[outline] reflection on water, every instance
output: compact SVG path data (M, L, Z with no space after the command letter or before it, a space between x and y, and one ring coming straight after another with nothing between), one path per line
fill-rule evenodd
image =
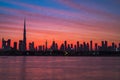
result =
M0 57L0 80L120 80L120 75L119 77L120 71L120 58L118 57L39 57L41 56L37 57L33 56L29 57L21 56L13 57L15 56L6 56L4 57Z

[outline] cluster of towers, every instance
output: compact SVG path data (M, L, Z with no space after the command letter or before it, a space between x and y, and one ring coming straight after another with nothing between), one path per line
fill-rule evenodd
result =
M68 44L67 40L66 42L65 40L60 46L59 48L58 45L55 41L53 41L51 46L50 47L49 49L48 47L48 43L46 40L45 45L41 45L37 47L35 47L34 42L30 42L29 45L29 51L55 51L57 50L70 52L73 51L77 52L84 51L120 51L120 42L117 46L114 42L110 45L112 46L108 46L108 41L101 41L101 45L98 45L96 42L94 45L92 39L89 43L86 42L80 43L78 40L75 45L73 44ZM14 44L12 48L11 45L11 39L6 40L5 41L3 37L2 42L2 49L5 50L10 50L12 49L21 51L25 51L27 50L26 41L26 21L24 18L24 23L23 36L23 40L19 40L19 46L16 41L15 43L14 41ZM18 45L18 49L17 47ZM94 49L93 47L94 46Z
M120 42L119 45L116 45L114 42L111 44L111 46L108 46L108 41L101 41L101 46L96 43L93 45L93 41L91 40L88 44L87 42L83 42L83 43L81 43L78 41L76 42L75 46L74 44L68 44L67 41L65 41L61 45L59 50L61 50L61 51L68 51L68 52L75 51L75 52L80 52L80 51L83 51L84 52L84 51L120 51ZM55 48L52 48L52 50L55 50L58 49L57 43L51 46L56 46ZM53 43L55 43L54 40ZM93 48L93 46L95 47ZM118 47L117 46L118 46ZM50 49L51 49L51 48Z
M23 36L23 40L19 40L19 50L22 51L26 51L27 47L26 49L26 22L24 18L24 27ZM2 49L5 50L11 50L11 49L17 50L17 42L14 42L14 47L12 49L11 45L11 39L6 40L8 41L4 40L4 38L2 38Z
M62 43L60 49L60 50L65 51L69 51L67 52L72 51L77 51L75 52L84 51L92 51L93 50L92 41L90 41L90 46L89 43L83 42L83 44L80 44L80 42L78 40L75 45L71 44L68 44L67 41L64 41L63 45Z
M2 39L2 49L10 50L11 48L10 44L11 46L11 40L10 39L6 40L5 41L3 37Z

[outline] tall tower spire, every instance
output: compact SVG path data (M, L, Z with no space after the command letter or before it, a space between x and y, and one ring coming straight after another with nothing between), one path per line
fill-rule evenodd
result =
M26 51L26 19L24 17L24 24L23 37L23 41L24 47L24 51Z

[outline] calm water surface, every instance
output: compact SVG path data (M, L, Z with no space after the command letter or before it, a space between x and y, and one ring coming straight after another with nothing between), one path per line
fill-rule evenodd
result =
M20 56L21 57L9 56L3 56L5 57L0 57L0 80L120 80L120 57L43 57L37 56L39 57L31 56L26 57Z

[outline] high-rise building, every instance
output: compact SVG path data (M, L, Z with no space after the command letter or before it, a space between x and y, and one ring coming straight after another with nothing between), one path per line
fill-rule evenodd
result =
M86 51L87 47L86 42L83 42L83 51Z
M3 37L2 40L2 49L6 50L10 50L11 48L11 39L6 40L5 41Z
M35 51L34 44L34 42L30 42L32 43L29 43L29 50L31 51Z
M64 44L61 44L60 49L62 51L66 50L65 49L65 48Z
M4 38L2 38L2 49L5 49L6 47L6 40L5 42Z
M64 41L65 50L67 50L67 41Z
M17 50L17 42L14 42L14 49Z
M46 51L48 50L47 44L48 45L47 39L45 43Z
M95 51L98 51L98 45L99 44L95 43Z
M10 49L11 45L11 39L8 39L7 44L7 45Z
M105 41L104 43L105 47L105 51L109 50L108 49L108 41Z
M24 49L23 47L24 50L22 51L26 51L26 19L24 19L24 24L23 37L23 41Z
M55 46L55 50L58 50L58 44L56 42Z
M24 51L24 47L23 40L19 40L19 51Z
M73 44L71 44L71 49L73 49Z
M70 44L68 44L67 51L71 51L71 47Z
M89 51L89 43L87 43L86 46L86 51Z
M51 50L54 50L52 51L57 50L58 50L58 44L54 41L53 41L51 46Z
M115 51L116 50L116 46L114 42L112 42L112 49L110 50Z
M43 45L42 47L41 45L37 47L40 49L38 49L39 51L43 51Z
M77 46L75 44L74 46L74 50L76 53L77 50Z
M104 51L105 50L105 46L104 41L101 41L101 49L99 50Z
M90 51L93 51L93 44L91 39L90 44Z
M80 45L78 40L77 42L77 49L76 47L77 51L79 51Z
M55 50L55 41L53 41L51 46L51 50Z
M82 45L84 44L80 44L80 51L83 51L84 46Z

